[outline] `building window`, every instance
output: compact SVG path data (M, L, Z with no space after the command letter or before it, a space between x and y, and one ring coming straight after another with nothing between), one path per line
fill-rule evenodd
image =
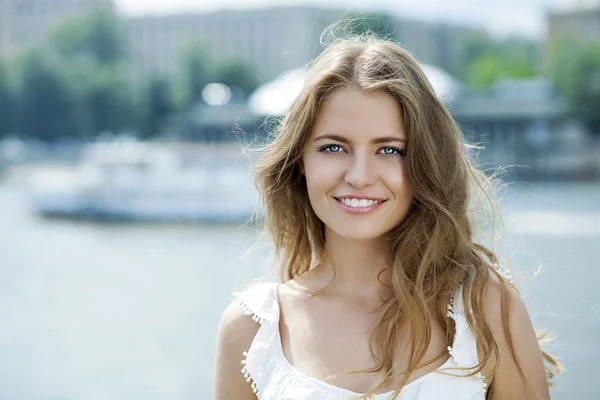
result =
M19 2L21 3L16 3L14 6L14 13L19 16L22 16L26 14L29 6L30 5L26 2Z

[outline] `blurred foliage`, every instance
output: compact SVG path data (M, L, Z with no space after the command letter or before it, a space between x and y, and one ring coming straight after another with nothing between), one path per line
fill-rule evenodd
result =
M109 11L99 11L71 20L60 26L52 34L51 42L60 55L68 59L85 59L98 65L113 64L122 61L126 54L124 46L123 36L121 32L121 26L117 17Z
M86 131L95 134L107 130L114 131L114 132L132 127L134 122L134 116L131 103L131 89L125 74L121 69L113 65L99 66L93 69L93 74L85 86L81 104L84 108L85 115Z
M454 68L449 72L472 88L481 89L487 89L498 80L504 78L529 78L538 75L540 67L539 43L525 38L513 37L495 39L483 32L472 31L472 33L463 37L457 44L451 62ZM385 12L374 12L366 14L356 13L345 14L335 27L344 33L359 34L371 32L381 37L388 38L395 38L396 26L398 22L393 15Z
M69 86L64 77L50 60L37 52L30 52L23 57L20 64L20 100L19 125L21 133L25 136L46 140L63 137L76 136L78 132L75 111L74 100L69 91Z
M140 111L138 128L142 137L147 138L157 137L167 127L169 120L175 111L175 106L172 97L170 83L168 79L163 77L155 77L146 84L146 86L142 91L140 98L139 113Z
M223 60L217 61L216 69L215 82L219 82L231 87L239 87L245 94L249 94L257 88L258 84L255 71L245 63L237 59L225 59Z
M58 28L51 37L51 44L62 60L61 71L68 73L72 97L77 100L77 110L79 135L89 137L106 130L118 131L124 128L129 128L135 123L131 102L131 88L125 69L126 54L120 22L117 16L107 11L98 11L68 22Z
M131 126L130 92L123 66L124 53L117 29L119 23L117 17L103 12L97 12L76 20L68 22L51 35L48 42L21 55L15 62L18 98L13 98L13 104L17 104L18 121L14 127L14 131L21 136L50 141L61 138L88 138L106 130L119 130ZM0 133L7 133L3 129Z
M567 102L573 114L581 118L588 126L592 132L600 133L600 43L582 44L566 38L562 38L552 43L550 49L549 73L559 93Z
M258 83L255 71L247 63L235 58L218 58L214 56L210 47L204 42L197 40L192 40L182 47L178 69L178 79L176 93L177 104L184 109L189 109L202 102L202 91L207 84L218 82L231 87L236 87L242 90L246 97L257 88Z
M174 77L147 76L131 78L131 67L121 20L114 14L104 9L67 21L51 33L46 42L0 68L0 137L12 132L17 135L51 141L63 137L89 139L106 130L115 132L137 130L139 136L147 138L161 135L175 114L184 115L201 101L201 92L206 84L219 81L240 88L246 96L257 87L256 75L250 67L235 58L221 60L214 57L206 46L198 38L185 47Z
M494 39L484 35L474 35L466 37L459 45L457 57L456 68L452 73L472 88L488 88L500 78L530 78L539 74L539 44L523 38L514 38Z
M452 56L454 68L449 72L472 88L481 89L487 89L498 80L504 78L529 78L538 75L540 67L539 43L525 38L513 37L495 39L483 32L472 31L472 33L463 37L457 44L455 52ZM368 14L356 13L345 14L335 28L353 34L374 33L378 36L386 38L395 38L397 20L394 16L385 12L373 12Z
M178 68L178 78L177 102L179 106L185 109L189 109L201 101L201 93L204 87L208 84L214 82L215 72L215 67L209 46L203 42L198 40L194 40L187 43L182 47Z
M57 28L43 44L29 52L0 66L0 137L10 132L20 135L47 140L63 137L91 138L103 131L137 130L140 137L159 137L174 119L181 118L202 102L202 91L208 83L220 82L237 89L231 92L247 97L258 85L256 71L237 58L217 58L206 41L197 36L183 46L173 76L133 76L122 24L118 16L105 10L71 20ZM454 69L450 72L472 88L487 89L501 78L528 78L540 74L539 43L521 38L494 39L482 32L474 32L460 40L452 56ZM564 41L553 45L549 71L560 95L566 99L574 113L592 126L600 127L600 45L582 45ZM345 15L340 27L355 34L371 32L383 37L394 37L396 20L392 15L384 12L373 12L368 14L352 13Z
M0 64L0 134L4 132L11 132L17 128L17 122L16 118L18 109L17 108L17 97L15 91L10 82L6 68L3 64Z

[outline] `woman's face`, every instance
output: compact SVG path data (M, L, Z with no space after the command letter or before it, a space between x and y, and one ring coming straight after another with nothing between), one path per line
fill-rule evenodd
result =
M399 104L391 95L383 92L366 92L354 87L334 90L322 105L302 157L302 170L306 179L309 198L315 213L327 227L342 237L358 240L365 240L378 238L397 226L407 215L412 202L412 191L405 174L406 135Z

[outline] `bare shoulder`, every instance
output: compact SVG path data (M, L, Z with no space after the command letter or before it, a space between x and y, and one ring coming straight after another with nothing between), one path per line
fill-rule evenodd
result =
M251 316L244 313L239 300L237 299L229 304L222 314L219 324L219 336L224 336L235 340L236 343L243 343L249 345L252 341L258 330L259 324L252 319Z
M215 378L215 398L219 400L224 399L255 399L256 397L250 385L246 380L241 372L243 366L241 361L245 358L244 352L248 350L258 331L260 325L243 312L240 302L236 299L227 306L221 317L218 328L216 352Z
M550 399L549 395L542 354L536 334L529 314L521 295L509 285L490 279L487 285L484 301L484 310L487 322L492 332L499 350L498 359L498 368L494 376L490 390L489 399Z
M507 283L503 284L495 279L489 279L486 286L484 301L485 312L489 323L499 328L498 324L502 324L502 314L503 310L508 311L513 317L529 320L529 315L524 302L520 294L512 286Z
M517 290L507 283L503 284L495 280L490 279L487 284L484 300L484 308L487 322L497 338L506 338L507 335L517 335L512 339L515 341L531 336L535 337L535 333L528 310L522 297ZM505 326L504 319L506 319L509 325Z

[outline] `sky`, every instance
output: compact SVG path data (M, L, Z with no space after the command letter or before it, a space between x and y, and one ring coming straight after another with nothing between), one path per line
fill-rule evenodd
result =
M276 5L309 5L321 7L340 7L358 10L386 10L398 15L417 19L474 25L486 28L493 34L502 36L514 34L542 38L546 30L546 16L549 10L573 6L584 6L589 3L600 3L600 0L437 0L160 0L156 1L142 0L115 0L118 8L126 15L137 15L199 11L204 12L227 8L243 9Z

